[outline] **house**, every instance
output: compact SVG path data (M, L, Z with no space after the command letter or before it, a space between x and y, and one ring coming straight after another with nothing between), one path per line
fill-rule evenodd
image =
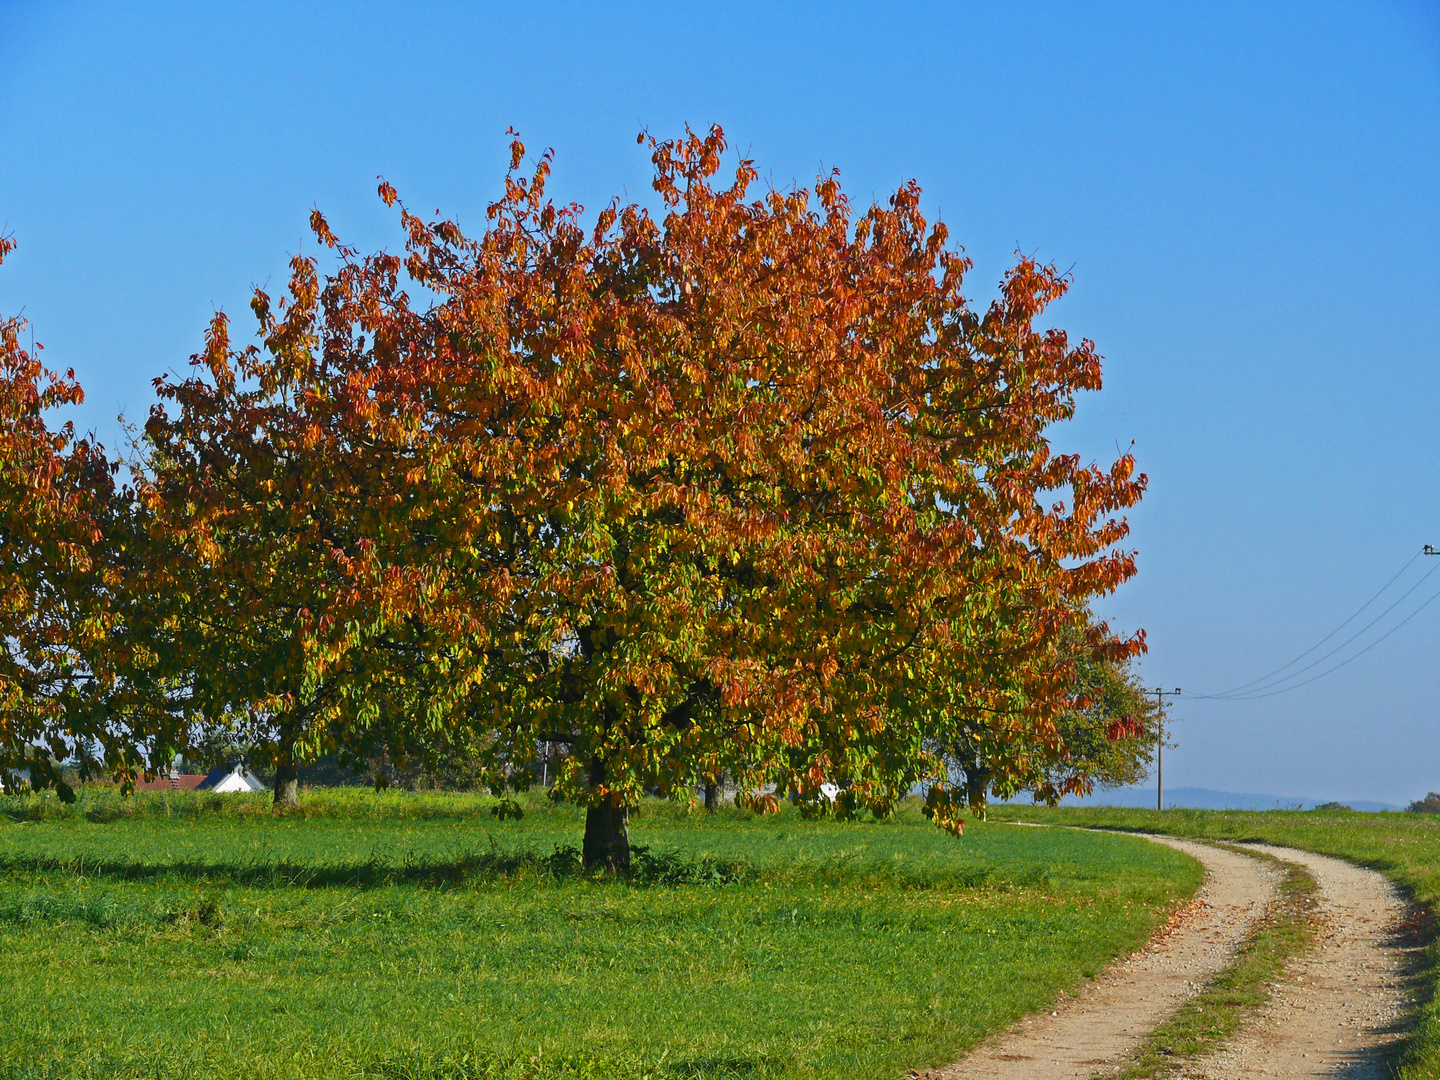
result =
M227 766L214 769L203 777L195 789L223 793L259 792L266 790L262 781L238 762Z
M265 791L265 785L239 762L211 770L208 774L188 774L176 773L158 775L154 780L135 779L135 791L189 791L194 790L227 793Z
M157 775L153 780L147 780L140 776L135 779L135 791L185 791L194 790L208 778L205 774L186 774L173 773Z

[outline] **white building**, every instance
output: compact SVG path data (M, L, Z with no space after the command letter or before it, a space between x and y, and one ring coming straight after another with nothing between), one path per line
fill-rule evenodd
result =
M221 793L235 793L265 791L265 785L239 762L229 766L217 768L208 773L194 789Z

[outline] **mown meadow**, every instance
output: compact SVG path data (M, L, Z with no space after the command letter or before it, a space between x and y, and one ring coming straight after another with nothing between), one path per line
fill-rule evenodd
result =
M275 816L259 798L186 794L132 796L88 788L71 808L48 796L0 799L0 950L9 976L0 983L0 1078L123 1077L892 1077L949 1060L989 1032L1050 1002L1144 939L1200 882L1198 863L1135 837L975 823L958 839L932 827L911 804L887 822L805 821L789 808L767 818L728 808L713 817L677 802L647 802L632 826L638 854L631 874L583 873L577 859L582 813L532 798L521 821L498 820L486 796L310 792L297 812Z
M1111 808L1043 808L1013 805L992 807L992 819L1147 832L1217 841L1257 841L1299 848L1342 859L1377 870L1397 885L1417 906L1417 915L1405 930L1424 943L1415 971L1417 1015L1398 1070L1403 1080L1437 1080L1440 1076L1440 945L1434 933L1433 914L1440 901L1440 815L1409 813L1361 813L1350 811L1207 811L1174 809L1157 811Z

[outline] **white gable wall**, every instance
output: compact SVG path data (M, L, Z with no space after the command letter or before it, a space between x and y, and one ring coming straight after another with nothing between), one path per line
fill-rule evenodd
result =
M243 776L237 771L226 776L216 784L211 790L220 793L247 792L253 790Z

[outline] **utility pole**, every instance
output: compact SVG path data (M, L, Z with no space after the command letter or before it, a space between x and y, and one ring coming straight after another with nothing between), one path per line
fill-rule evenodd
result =
M1430 556L1440 555L1440 550L1437 550L1435 546L1431 545L1425 545L1423 549L1423 554Z
M1179 697L1182 692L1180 688L1168 691L1158 687L1151 691L1157 698L1157 749L1156 756L1157 778L1157 810L1163 810L1163 752L1164 730L1164 698L1169 697Z

